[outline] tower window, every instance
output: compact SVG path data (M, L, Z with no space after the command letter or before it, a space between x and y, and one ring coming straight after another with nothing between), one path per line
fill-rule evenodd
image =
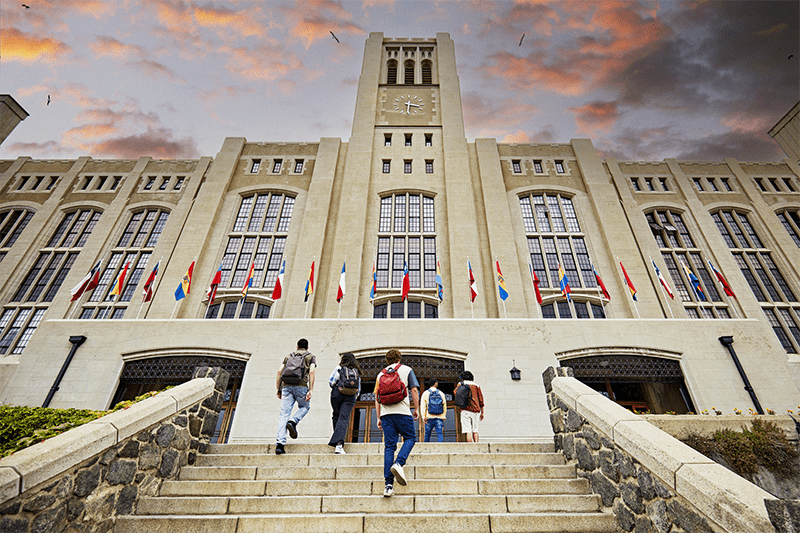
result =
M391 146L391 144L392 134L384 134L384 146Z
M762 192L768 192L763 182L763 178L755 178L755 181L757 185Z
M431 174L434 172L433 169L433 160L426 160L425 163L425 170L427 174Z
M156 180L156 176L150 176L145 186L144 185L144 190L151 190Z
M662 190L666 192L670 191L666 177L660 177L659 180Z
M299 174L303 172L303 168L304 160L300 159L299 159L295 161L295 165L294 172L295 174Z
M163 178L162 177L162 182L160 186L159 185L159 190L161 190L162 191L167 189L168 184L170 180L170 177L168 176Z
M397 84L397 69L398 65L396 60L389 60L387 64L387 84L392 85Z
M423 61L421 66L422 70L422 84L432 84L432 62L428 60Z
M521 167L520 160L513 160L512 163L512 169L513 173L521 173Z
M533 161L534 171L535 173L542 174L543 172L542 161L540 160L535 160Z
M404 64L404 85L413 85L415 82L414 78L415 74L415 66L413 60L407 60Z
M404 174L408 174L412 173L412 160L404 160Z
M425 134L425 146L429 146L428 147L432 146L432 134Z
M273 168L272 172L276 174L280 173L282 164L282 159L276 159L274 162Z
M638 192L641 191L639 180L636 176L631 178L631 183L634 190Z
M178 176L175 184L172 190L180 190L186 178L182 176Z
M701 178L693 178L693 181L698 192L703 192L704 190L702 183Z
M559 160L555 160L555 165L557 173L561 174L565 173L565 169L564 166L563 161Z

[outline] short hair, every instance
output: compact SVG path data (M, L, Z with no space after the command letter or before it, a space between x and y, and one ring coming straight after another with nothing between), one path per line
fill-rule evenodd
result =
M438 378L432 377L431 377L427 379L426 384L427 388L430 388L434 386L438 383Z
M303 350L307 350L309 345L307 339L303 338L302 338L298 340L297 345L298 348Z
M473 381L474 379L474 375L469 371L463 371L460 375L460 380Z
M399 362L401 358L401 354L399 350L395 349L390 349L387 353L385 357L387 364L395 364Z

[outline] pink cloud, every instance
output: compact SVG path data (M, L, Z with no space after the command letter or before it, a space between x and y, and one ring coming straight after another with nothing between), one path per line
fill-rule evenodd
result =
M528 134L522 130L518 130L517 132L512 134L508 134L502 138L500 142L505 143L512 143L525 144L533 142Z
M587 82L584 71L570 64L558 62L546 63L550 59L542 52L535 52L524 58L502 51L489 56L489 61L493 62L485 67L487 73L504 79L508 85L515 90L529 92L537 88L541 88L563 94L578 95L587 91Z
M344 8L341 2L330 0L295 0L293 7L282 10L289 20L290 35L301 41L307 50L316 41L324 39L332 39L331 31L341 39L343 34L362 35L366 33L360 26L352 21L353 15Z
M114 38L106 36L98 36L95 41L88 45L97 57L110 57L118 59L123 59L132 56L145 56L145 50L141 47L137 45L131 45L123 43Z
M38 37L31 34L27 34L13 27L9 27L0 32L0 46L4 59L15 61L29 62L41 60L47 62L56 62L61 60L72 51L68 45L61 41L45 37Z
M153 61L145 59L131 62L129 64L143 71L147 75L154 78L162 76L174 81L184 81L176 76L174 72L163 64Z
M462 96L462 106L464 110L465 127L472 130L485 130L504 129L528 121L531 115L538 113L538 109L534 106L509 98L498 100L483 96L473 91Z
M617 107L616 102L607 102L595 101L581 106L568 108L568 110L574 113L577 126L580 132L587 135L593 135L602 132L608 131L617 121L620 118L621 114Z

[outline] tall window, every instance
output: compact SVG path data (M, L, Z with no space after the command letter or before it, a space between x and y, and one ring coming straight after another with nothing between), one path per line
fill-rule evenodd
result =
M381 201L378 237L378 248L376 272L377 276L377 288L382 289L401 289L405 263L408 263L410 285L411 289L425 289L436 290L436 238L434 214L434 199L428 196L410 193L384 197Z
M0 355L9 353L16 354L22 353L30 338L53 300L100 217L102 213L86 208L66 214L44 248L42 248L35 262L0 314Z
M432 84L432 62L429 60L424 60L421 65L422 83L428 85Z
M271 193L263 192L243 198L233 227L229 234L228 241L222 260L222 278L218 297L225 298L225 289L241 289L246 281L251 264L254 264L253 281L249 294L265 297L269 291L273 288L279 273L296 198L279 193ZM227 291L238 298L239 290Z
M426 301L409 300L405 302L401 300L392 300L375 305L373 309L373 318L386 318L433 319L438 318L438 306L436 302Z
M798 247L800 247L800 211L796 210L785 210L777 215L784 227L790 235ZM0 242L2 242L2 236L0 236Z
M413 85L415 82L414 76L415 74L415 65L413 60L408 60L404 62L404 85Z
M393 85L397 84L397 76L398 62L393 59L388 61L387 66L387 84Z
M130 302L133 298L138 284L149 262L155 247L169 217L169 212L156 209L147 209L133 213L120 238L104 265L98 286L94 289L81 310L80 319L123 318ZM129 265L120 296L110 295L114 282L118 279L126 265Z
M778 337L785 350L790 353L800 353L800 307L796 295L771 257L771 250L764 245L758 236L745 213L732 210L721 210L711 215L715 222L755 297L759 301L767 319Z
M730 313L716 285L701 251L692 238L679 212L666 210L657 210L646 214L653 235L661 250L663 260L672 278L674 287L681 299L688 315L692 318L731 318ZM685 273L684 263L697 278L702 288L702 293L697 292ZM703 301L701 294L706 297Z
M571 198L559 195L548 194L520 196L520 204L528 245L531 263L540 283L540 288L545 298L560 294L558 268L561 263L568 278L574 296L580 300L582 294L587 298L597 297L596 283L584 237L579 225ZM583 305L582 312L575 309L575 316L582 317L587 311L586 303L574 302L574 306ZM565 301L566 308L559 311L559 317L565 318L569 309L569 303ZM599 313L592 312L592 316L599 317Z
M14 208L0 211L0 263L7 253L17 240L33 216L33 211L20 208Z

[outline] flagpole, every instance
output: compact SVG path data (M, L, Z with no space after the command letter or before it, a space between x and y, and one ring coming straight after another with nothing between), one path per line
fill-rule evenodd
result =
M171 315L170 319L172 320L174 317L175 312L177 308L178 304L180 300L176 300L176 302Z
M75 303L71 303L71 307L72 307L68 317L70 320L73 318L73 315L77 306ZM79 305L80 299L80 298L79 297L76 301Z
M661 286L662 294L664 294L668 309L670 310L671 318L675 319L674 314L671 308L671 306L669 300L667 300L667 296L666 290L659 279L659 285ZM648 256L652 264L655 265L654 261L653 261L651 256Z

